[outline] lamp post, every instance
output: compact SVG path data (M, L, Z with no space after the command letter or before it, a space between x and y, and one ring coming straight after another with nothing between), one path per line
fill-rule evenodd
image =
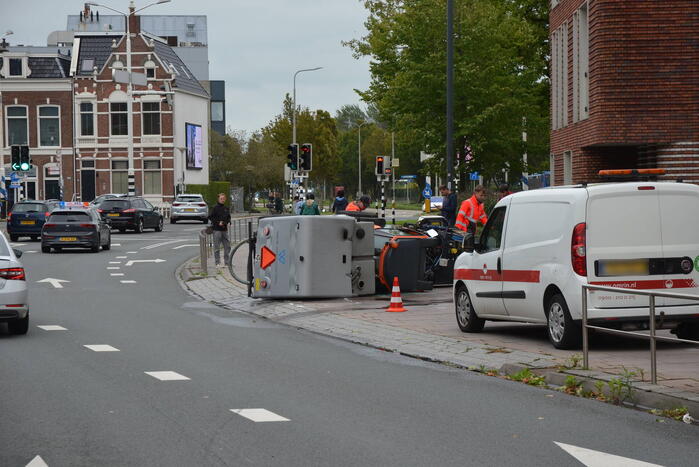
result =
M305 69L299 70L294 73L293 82L293 99L292 122L292 144L296 144L296 81L297 75L303 72L310 72L319 70L324 67L315 67L317 68Z
M159 0L136 10L133 0L129 4L129 14L125 13L105 5L94 2L87 2L86 5L99 7L108 9L124 16L125 21L127 72L128 76L127 95L127 109L128 165L128 196L135 196L135 179L133 131L133 94L132 71L131 42L131 36L129 28L129 18L136 13L141 11L151 6L170 2L172 0Z
M358 197L362 195L361 159L361 127L366 124L371 122L366 121L359 123L354 123L350 121L349 124L354 124L358 129Z

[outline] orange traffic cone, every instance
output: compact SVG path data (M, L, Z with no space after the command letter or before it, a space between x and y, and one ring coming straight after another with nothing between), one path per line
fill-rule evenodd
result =
M390 305L386 310L388 312L403 312L407 311L403 306L401 297L398 277L394 276Z

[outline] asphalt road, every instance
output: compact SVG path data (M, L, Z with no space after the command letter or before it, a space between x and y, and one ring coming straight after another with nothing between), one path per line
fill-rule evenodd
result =
M699 454L699 428L612 406L415 360L325 338L220 309L185 294L175 279L175 268L197 252L196 231L202 226L179 224L159 233L115 234L110 252L41 254L38 242L20 245L29 277L31 314L29 335L12 337L0 329L0 466L25 466L38 456L49 466L133 465L138 466L272 465L295 466L324 465L545 465L572 466L581 464L555 442L663 465L697 465ZM587 465L615 465L619 463L589 451ZM173 372L186 380L160 380L145 372ZM37 281L46 278L63 279L63 289ZM85 345L110 346L118 351L95 352ZM143 262L128 265L128 261L164 259L165 263ZM66 330L43 330L45 325L60 326Z

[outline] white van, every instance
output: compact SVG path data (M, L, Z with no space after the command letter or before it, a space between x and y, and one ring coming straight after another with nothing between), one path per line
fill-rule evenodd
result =
M686 294L699 294L699 186L681 183L657 182L628 182L542 189L518 193L505 197L495 206L481 235L456 260L454 272L454 295L457 323L463 332L479 332L487 320L546 323L550 340L556 348L573 348L579 345L581 337L581 285L585 283L632 289L669 290ZM590 322L623 329L648 328L648 297L591 291L588 302ZM656 313L665 315L658 323L659 328L672 328L679 338L699 339L699 302L657 298Z

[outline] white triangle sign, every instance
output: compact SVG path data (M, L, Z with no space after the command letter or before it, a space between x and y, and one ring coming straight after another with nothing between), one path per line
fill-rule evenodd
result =
M658 465L606 453L576 446L553 441L558 446L587 467L607 467L612 465L616 467L663 467Z
M49 466L45 462L41 457L41 456L37 455L33 460L26 465L26 467L47 467Z

